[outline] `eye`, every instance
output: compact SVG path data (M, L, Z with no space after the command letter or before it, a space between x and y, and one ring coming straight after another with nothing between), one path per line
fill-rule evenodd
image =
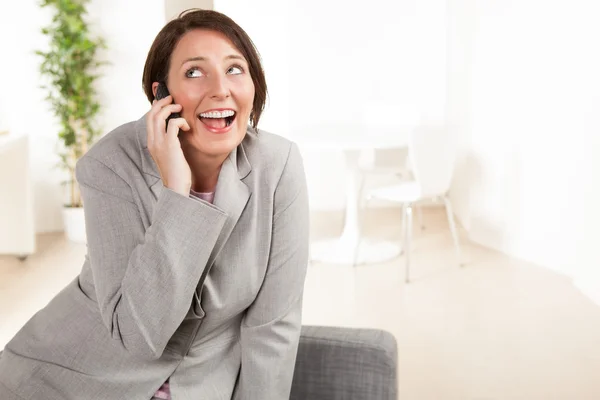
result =
M186 71L186 77L191 78L195 78L199 77L203 75L201 71L197 67L193 67Z
M230 74L234 75L241 74L244 72L242 67L235 65L228 69L227 73Z

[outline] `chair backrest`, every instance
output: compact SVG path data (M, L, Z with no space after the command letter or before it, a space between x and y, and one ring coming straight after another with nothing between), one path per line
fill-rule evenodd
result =
M420 185L422 197L433 197L443 195L449 190L454 170L455 162L456 143L454 132L445 125L440 123L436 124L425 123L414 129L410 136L409 143L409 155L411 167L416 180Z
M361 104L360 123L370 135L380 134L389 135L393 134L404 136L408 139L408 132L411 132L419 123L419 114L415 105L411 103L397 102L393 103L387 102L368 101ZM372 148L361 152L361 168L366 169L388 168L395 167L398 169L405 166L405 162L407 154L406 148L391 148L387 149L377 148Z

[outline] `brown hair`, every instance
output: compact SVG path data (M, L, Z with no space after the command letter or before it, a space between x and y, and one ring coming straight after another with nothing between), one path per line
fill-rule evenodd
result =
M179 40L188 32L195 29L204 29L216 31L225 35L241 53L248 63L250 75L255 87L255 94L250 119L255 130L265 105L267 94L267 85L259 54L250 38L244 30L230 18L223 14L212 10L190 9L183 12L176 18L166 24L157 35L149 51L144 68L142 81L143 89L151 104L154 99L152 88L152 82L166 82L170 66L171 56Z

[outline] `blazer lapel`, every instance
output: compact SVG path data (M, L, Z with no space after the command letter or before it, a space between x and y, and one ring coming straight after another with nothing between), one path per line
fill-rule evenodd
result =
M230 236L248 202L251 195L250 188L241 180L246 177L250 171L250 165L244 153L242 145L239 145L238 148L234 149L223 164L220 172L217 185L213 204L218 208L224 211L228 217L208 261L208 267L210 267L220 252Z

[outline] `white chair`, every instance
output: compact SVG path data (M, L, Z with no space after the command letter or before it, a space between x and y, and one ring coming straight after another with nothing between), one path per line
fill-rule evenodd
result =
M359 208L364 211L367 207L367 197L365 193L366 182L368 178L375 176L392 176L401 181L410 180L414 178L412 173L407 149L401 149L383 150L374 151L369 154L361 153L361 163L359 167L360 178L359 189L359 195L360 203ZM419 204L414 206L417 215L418 223L421 229L425 229L422 216L422 208ZM378 163L378 157L383 154L386 162ZM397 158L398 154L401 158Z
M406 180L411 178L412 174L408 160L408 152L406 148L395 148L393 149L372 149L368 151L362 151L359 164L360 183L358 196L360 200L359 208L364 210L367 206L366 202L367 198L365 194L366 182L369 178L386 176L394 177L398 180ZM406 132L414 130L418 123L418 112L413 104L381 102L371 102L361 105L361 123L371 131L382 131L404 136ZM424 228L422 221L421 207L416 206L420 227ZM384 118L379 118L380 115L395 116L391 121Z
M407 284L410 279L410 250L412 235L412 211L417 202L425 200L443 200L459 264L461 259L460 248L456 226L454 220L451 202L447 194L452 180L455 160L455 141L451 132L442 125L438 126L425 125L415 128L409 137L409 160L414 180L376 189L369 192L367 196L367 205L370 200L377 199L401 203L403 208L402 230L404 237L403 251L406 257L406 266L405 277Z

